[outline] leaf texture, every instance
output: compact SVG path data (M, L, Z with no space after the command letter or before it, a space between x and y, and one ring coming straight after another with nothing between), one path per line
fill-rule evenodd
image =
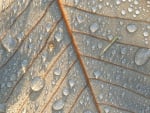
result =
M6 104L6 113L150 113L150 107L150 50L150 1L146 0L141 1L133 0L114 0L36 0L8 0L4 8L0 7L0 79L0 112L2 111L1 105ZM40 76L44 81L44 85L42 89L38 91L34 91L31 87L31 83L35 77ZM115 36L119 38L100 58L100 53L108 46ZM0 5L4 3L0 1Z

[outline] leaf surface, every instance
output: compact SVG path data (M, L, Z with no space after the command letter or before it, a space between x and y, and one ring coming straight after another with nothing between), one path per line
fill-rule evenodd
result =
M149 40L150 36L150 4L146 0L140 1L122 1L118 0L114 1L110 0L43 0L20 0L14 1L12 0L12 3L2 10L0 8L0 27L2 28L0 31L0 85L0 103L5 103L7 113L149 113L150 111L150 60L149 62L150 54L150 44ZM44 87L39 91L33 91L31 84L32 80L39 75L44 81ZM114 36L119 38L100 58L100 54L111 42Z

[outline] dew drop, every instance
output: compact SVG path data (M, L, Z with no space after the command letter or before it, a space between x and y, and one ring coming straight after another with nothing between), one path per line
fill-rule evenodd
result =
M57 99L59 100L56 100L52 106L54 110L59 110L63 109L64 105L64 101L61 99Z
M99 28L99 24L97 23L92 23L94 24L90 25L90 30L92 33L96 32Z
M54 70L53 74L57 76L60 76L62 72L61 69L62 68L58 68L54 69Z
M128 9L128 12L132 12L133 10L130 6Z
M0 104L0 113L6 113L6 104Z
M37 76L33 78L31 82L31 86L30 86L33 91L37 91L41 90L44 86L44 81L41 77Z
M119 5L121 4L121 1L120 0L116 0L116 4Z
M68 88L64 88L63 90L63 94L64 96L68 96L69 94L69 89Z
M136 15L139 15L140 13L139 9L138 11L137 9L135 12Z
M144 31L143 34L144 37L148 37L149 35L150 34L146 31Z
M68 81L70 87L73 88L75 84L75 81L71 79Z
M136 65L140 65L138 66L145 64L148 60L150 57L150 49L146 49L142 48L143 49L140 49L136 52L135 57L135 61Z
M80 15L79 15L76 17L79 24L83 22L84 22L84 18Z
M15 49L16 45L17 45L17 41L10 36L12 35L9 35L5 37L2 41L3 46L5 47L8 52L10 52Z
M83 113L94 113L92 111L88 109L89 110L84 110Z
M122 15L125 15L126 13L125 9L124 11L123 9L121 12Z
M93 73L96 79L98 79L101 74L102 73L98 70L95 70Z
M63 38L62 34L60 33L62 32L58 32L55 34L55 38L57 42L60 42Z
M123 55L127 54L127 48L121 48L121 54Z
M104 110L105 113L109 113L110 111L108 107L105 107Z
M100 101L101 100L103 99L103 95L101 93L99 96Z
M49 23L47 23L46 26L46 31L49 32L51 28L51 24Z
M137 30L137 26L134 24L128 24L127 27L127 31L131 33L133 33Z

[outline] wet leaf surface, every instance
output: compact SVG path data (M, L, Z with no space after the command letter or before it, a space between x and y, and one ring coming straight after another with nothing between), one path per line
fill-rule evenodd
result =
M10 0L10 2L6 1L7 2L0 2L2 4L6 3L5 7L0 7L0 81L0 112L15 113L150 113L150 28L150 0L145 0L141 1L135 0L55 0ZM115 36L117 39L112 43ZM102 56L99 55L103 52ZM107 48L109 44L111 46Z

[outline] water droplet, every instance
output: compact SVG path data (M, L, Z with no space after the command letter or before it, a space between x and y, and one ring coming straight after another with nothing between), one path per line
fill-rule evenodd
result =
M134 24L128 24L127 27L127 31L131 33L135 32L137 30L137 26Z
M17 42L16 40L11 37L11 35L9 35L5 37L2 41L3 46L7 49L8 52L10 52L15 49Z
M101 93L99 96L100 101L101 100L103 99L103 95Z
M98 79L101 74L102 73L98 70L95 70L93 73L96 79Z
M121 1L120 0L116 0L116 4L119 5L121 4Z
M71 88L74 87L75 83L75 81L71 79L67 82L69 82L69 85Z
M54 73L53 71L54 75L59 76L60 76L62 72L60 68L58 68L54 69Z
M83 113L94 113L92 111L88 109L89 110L84 110Z
M138 11L137 9L135 12L136 15L139 15L140 13L139 9Z
M144 31L143 34L144 37L148 37L149 35L150 34L146 31Z
M79 15L76 17L79 24L83 22L84 20L84 18L80 15Z
M63 94L64 96L68 96L69 94L69 89L68 88L64 88L63 90Z
M110 111L108 107L105 107L104 110L105 113L109 113Z
M55 101L52 107L53 107L54 110L59 110L63 109L64 105L64 101L61 99L59 99Z
M133 10L130 6L128 9L128 12L132 12Z
M90 27L90 31L93 33L97 31L99 28L99 24L97 23L93 23Z
M80 0L74 0L75 5L78 5L79 1Z
M46 26L46 31L49 32L51 28L51 24L49 23L47 23Z
M44 81L41 77L37 76L33 78L31 82L31 86L30 86L33 91L37 91L41 90L44 86Z
M125 48L121 48L121 54L124 55L127 53L127 48L123 47Z
M138 50L135 55L135 61L136 65L140 65L138 66L145 64L148 60L150 57L150 49L146 49L142 48Z
M124 11L123 9L121 12L122 15L125 15L126 13L125 9Z
M55 34L55 38L57 42L60 42L63 38L62 34L60 33L62 32L58 32Z
M6 104L0 104L0 113L6 113Z

